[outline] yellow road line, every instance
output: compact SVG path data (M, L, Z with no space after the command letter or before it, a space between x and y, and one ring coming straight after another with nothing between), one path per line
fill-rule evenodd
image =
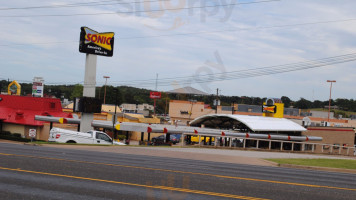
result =
M280 184L309 187L318 188L323 188L332 189L343 190L356 191L356 189L354 188L347 188L328 186L319 185L307 184L298 183L290 182L278 181L259 179L251 178L237 177L220 175L203 173L193 172L180 171L176 170L162 169L145 167L133 166L124 165L116 164L102 163L86 161L82 161L74 160L64 159L45 157L32 156L26 155L10 154L0 153L0 155L8 156L12 156L25 157L43 159L54 160L80 163L91 164L102 165L120 167L131 168L149 170L155 171L159 171L175 173L186 174L197 175L214 177L239 180L253 181Z
M141 187L156 189L167 190L179 192L191 193L196 194L207 195L211 196L224 197L237 199L252 200L269 200L267 199L244 196L229 194L220 193L197 190L193 190L184 188L168 187L169 186L152 185L148 185L140 184L125 182L108 180L91 178L74 176L68 175L58 174L43 172L26 170L10 168L0 167L0 169L5 170L21 172L37 174L53 176L69 178L84 180L96 181L101 182L118 184L125 185Z

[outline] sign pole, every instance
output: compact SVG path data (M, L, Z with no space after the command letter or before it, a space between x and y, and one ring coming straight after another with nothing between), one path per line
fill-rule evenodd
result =
M83 97L95 97L96 74L97 56L97 55L90 54L86 54L85 72L84 83L83 93ZM92 129L91 126L91 121L92 123L94 117L93 113L86 113L82 112L81 115L80 128L80 132L86 132Z
M154 116L156 116L156 99L154 99Z

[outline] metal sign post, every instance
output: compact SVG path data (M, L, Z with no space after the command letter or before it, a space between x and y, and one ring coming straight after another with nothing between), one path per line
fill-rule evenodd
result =
M95 97L96 74L97 56L97 55L90 54L86 54L85 72L84 83L83 93L83 97ZM91 121L92 123L94 117L93 113L86 113L82 112L81 115L80 132L86 132L92 129L91 126Z

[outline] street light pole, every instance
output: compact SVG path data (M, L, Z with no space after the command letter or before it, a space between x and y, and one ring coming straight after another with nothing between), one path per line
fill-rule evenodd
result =
M104 99L103 104L105 104L106 91L107 79L111 77L108 76L104 76L102 77L106 79L104 89Z
M334 80L328 80L326 81L331 83L330 88L329 104L328 121L329 123L330 121L330 115L331 101L331 97L332 83L337 82Z
M193 104L197 102L197 100L189 100L191 103L191 109L189 113L189 122L191 119L192 112L193 106Z
M117 119L116 115L117 111L117 103L118 89L116 88L114 88L115 96L115 110L113 118L113 133L112 144L114 144L114 139L116 139L117 132L115 128L115 124Z

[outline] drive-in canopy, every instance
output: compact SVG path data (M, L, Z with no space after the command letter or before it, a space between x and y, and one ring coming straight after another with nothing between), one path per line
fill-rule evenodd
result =
M200 127L203 125L208 128L235 129L239 129L243 131L248 130L255 132L267 132L265 131L274 132L302 132L307 130L298 124L290 120L283 118L279 118L256 116L240 115L216 114L212 114L196 118L196 119L190 122L190 125Z

